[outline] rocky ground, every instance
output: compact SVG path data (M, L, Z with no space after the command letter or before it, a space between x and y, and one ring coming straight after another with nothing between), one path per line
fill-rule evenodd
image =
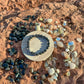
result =
M66 42L71 41L75 41L76 49L78 53L78 56L80 60L80 64L78 69L74 70L71 71L71 76L69 77L65 77L61 75L58 81L53 83L54 84L84 84L84 0L50 0L39 0L41 1L35 0L5 0L5 2L2 1L4 0L0 0L0 61L2 61L8 57L10 57L6 50L11 47L9 44L10 41L8 39L9 35L11 32L13 28L11 27L15 26L16 23L20 21L25 22L29 23L28 24L32 21L34 24L34 22L38 22L38 19L42 17L43 18L49 18L53 19L52 25L53 23L54 25L54 21L58 21L58 24L61 24L65 19L68 23L68 26L67 24L66 28L68 31L69 32L68 39L66 37ZM29 71L31 67L35 69L35 70L39 70L39 72L42 72L40 75L43 73L42 70L46 70L45 69L43 65L44 62L35 62L31 61L24 57L21 50L21 41L17 43L15 43L15 41L13 46L18 50L18 53L11 58L15 59L19 57L24 59L25 61L29 66L29 67L26 71L26 73L23 78L20 82L20 84L39 84L40 77L35 81L31 78L32 74L29 73ZM6 79L9 74L13 74L12 71L4 72L6 71L0 70L0 84L9 84L11 83L7 80ZM29 15L33 15L37 16L36 20L31 21L33 20L26 21L22 19ZM82 42L80 43L79 43L75 40L77 37L82 38ZM54 57L56 53L59 55L61 51L56 49L55 49L53 55L54 53ZM59 61L60 65L60 69L62 69L61 63L62 64L60 60ZM45 84L49 84L47 81ZM29 26L26 28L29 29ZM60 59L59 56L58 58ZM31 30L32 32L32 29Z

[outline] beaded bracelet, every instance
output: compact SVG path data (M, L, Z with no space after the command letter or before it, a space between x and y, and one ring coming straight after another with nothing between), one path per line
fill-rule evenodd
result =
M46 52L46 51L49 47L49 39L44 36L36 34L37 35L32 35L28 38L27 45L28 43L27 48L28 50L29 48L29 41L34 37L38 37L36 38L40 37L43 38L47 40L47 45L46 50L45 48L42 52L38 53L32 52L29 50L29 54L30 53L33 55L39 55L45 52Z

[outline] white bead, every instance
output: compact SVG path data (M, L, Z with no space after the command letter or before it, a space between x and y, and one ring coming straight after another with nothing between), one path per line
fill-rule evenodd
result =
M53 75L55 72L54 68L50 68L48 71L49 75Z

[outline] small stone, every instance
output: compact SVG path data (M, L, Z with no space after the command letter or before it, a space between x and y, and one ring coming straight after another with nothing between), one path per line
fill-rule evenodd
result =
M67 48L64 50L67 52L71 51Z
M67 67L70 65L67 63L63 64Z
M77 57L78 55L77 51L73 51L71 54L72 57Z
M32 69L31 67L30 72L33 73L34 71L33 67Z
M10 78L10 82L14 83L15 82L13 78Z
M44 64L45 67L48 67L48 63L46 61Z
M54 81L53 78L48 78L49 83L52 83Z
M76 67L77 66L73 63L70 63L70 69L75 69Z
M62 39L58 37L57 36L56 41L60 41Z
M49 25L48 27L51 31L53 29L53 25Z
M32 77L35 79L36 81L38 78L36 75Z
M54 75L51 77L52 79L57 81L57 77L58 76Z
M7 63L3 63L2 65L4 68L8 68L9 66Z
M73 46L70 46L69 50L70 48L70 51L74 51L75 49L75 45L71 45Z
M76 39L80 44L82 41L82 39L80 38L76 38Z
M42 23L43 19L44 18L39 18L39 22L40 20Z
M69 54L67 52L63 51L61 54L65 59L70 58Z
M3 68L2 65L4 63L0 62L0 68L2 69Z
M46 78L46 76L44 75L42 75L42 80L45 80Z
M67 21L64 21L63 24L63 26L66 26L67 25Z
M53 75L55 72L54 68L50 68L48 71L49 75Z
M57 46L61 48L65 47L64 46L63 42L59 41L57 41Z
M54 76L55 75L57 77L58 77L58 73L55 72Z
M59 75L60 71L59 68L58 70L57 68L56 71Z
M50 75L48 73L45 74L46 78Z
M73 46L74 44L73 40L72 42L71 40L68 44L69 46Z
M35 28L36 31L41 31L40 25L36 25Z
M46 21L47 23L51 23L52 21L52 19L47 19Z
M4 69L7 71L9 71L11 69L8 67Z
M41 84L44 84L44 81L42 80L41 79L39 83Z
M33 75L37 74L37 71L35 71L31 74L35 74Z
M66 76L70 76L70 71L68 71L64 74L66 74Z

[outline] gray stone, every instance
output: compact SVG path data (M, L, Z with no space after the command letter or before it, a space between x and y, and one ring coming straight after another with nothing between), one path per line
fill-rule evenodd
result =
M78 55L77 51L73 51L71 54L72 57L77 57Z

